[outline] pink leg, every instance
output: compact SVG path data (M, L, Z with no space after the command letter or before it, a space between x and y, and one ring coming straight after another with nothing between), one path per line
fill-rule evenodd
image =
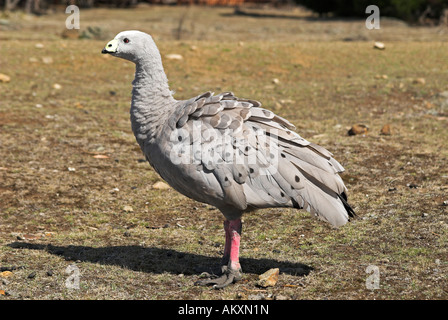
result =
M216 289L222 288L236 281L240 281L242 277L241 272L241 266L239 262L239 251L241 234L242 224L241 219L236 219L234 220L226 220L224 223L225 237L226 241L225 242L224 253L222 261L222 271L223 273L221 277L198 281L196 284L201 285L213 285Z
M229 233L230 247L230 261L229 268L239 272L241 268L239 261L239 249L240 245L241 233L242 226L241 219L234 220L228 221L229 226L228 227L228 232L226 229L226 246L227 244L227 233Z

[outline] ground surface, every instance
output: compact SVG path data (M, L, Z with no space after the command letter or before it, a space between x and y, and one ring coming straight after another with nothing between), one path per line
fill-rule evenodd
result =
M383 19L380 30L366 30L364 21L319 20L300 10L274 13L283 17L235 16L231 8L142 7L136 10L81 10L81 32L90 26L102 28L104 40L61 39L67 15L62 13L39 17L29 17L15 14L5 18L0 26L0 73L10 76L10 82L0 84L0 269L0 299L424 299L448 299L448 164L448 71L448 30L444 28L412 28L399 21ZM218 264L223 250L222 215L212 207L189 200L171 189L160 190L152 186L161 179L144 160L131 132L128 114L133 67L130 63L99 54L105 43L117 33L126 29L139 29L154 34L163 56L170 53L182 54L183 60L165 60L165 69L178 99L188 98L206 91L233 91L237 96L261 100L264 106L293 121L302 136L331 150L347 171L343 176L349 190L349 199L359 218L338 230L310 217L306 212L291 210L262 210L244 217L241 260L245 276L240 283L219 291L193 285L202 270ZM280 268L279 281L274 287L261 288L256 285L259 274L276 267ZM354 123L369 126L368 134L349 136L346 132ZM365 271L369 266L379 273L379 289L369 289L373 274ZM385 41L386 50L373 49L373 40ZM380 135L380 129L390 124L391 135ZM78 274L79 290L74 280Z

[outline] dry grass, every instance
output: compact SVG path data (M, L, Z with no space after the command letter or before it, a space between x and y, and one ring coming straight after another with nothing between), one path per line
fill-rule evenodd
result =
M446 36L444 29L412 28L387 19L378 34L364 30L362 21L323 21L308 19L259 18L232 16L232 9L189 8L181 41L173 40L179 20L186 8L148 7L136 11L116 10L81 11L81 27L101 26L112 35L124 29L138 28L155 34L162 54L177 53L184 55L183 61L165 61L165 68L177 98L187 98L205 91L233 91L237 96L254 98L294 123L301 135L330 149L347 170L343 177L349 189L350 201L359 215L357 220L337 230L313 219L305 212L290 210L264 210L244 217L242 248L243 281L221 291L194 286L200 272L218 264L223 247L222 217L217 210L185 198L172 190L162 191L151 187L159 178L143 159L130 129L128 112L133 68L130 63L100 55L105 40L61 40L65 16L60 14L37 18L11 17L11 29L0 31L0 72L11 76L11 83L0 83L0 267L21 267L0 282L0 299L248 299L254 294L291 299L448 299L447 258L448 218L447 214L448 152L446 148L448 115L446 98L438 94L448 89ZM262 291L256 285L257 275L277 266L281 271L278 285ZM80 290L66 289L66 268L73 263L80 270ZM380 289L366 289L366 267L376 265L380 272ZM371 129L366 136L347 136L347 128L356 123L366 124ZM370 41L341 41L348 38L359 39L387 39L385 51L374 50ZM379 135L384 124L391 124L392 136ZM42 57L52 57L53 63L42 62ZM125 211L124 206L132 206L133 212ZM107 155L105 160L93 155Z

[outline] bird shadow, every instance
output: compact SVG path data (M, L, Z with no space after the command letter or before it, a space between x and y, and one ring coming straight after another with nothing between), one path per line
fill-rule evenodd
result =
M136 246L138 245L95 247L71 245L65 246L57 246L50 244L40 244L24 242L14 242L7 245L12 248L17 249L41 250L53 255L59 256L68 261L96 263L106 265L113 265L136 271L151 273L165 273L192 275L207 272L211 273L215 272L221 261L220 257L214 257L162 248ZM262 258L258 259L254 258L241 258L240 260L244 273L251 273L260 274L271 268L279 268L281 273L299 276L303 276L308 275L313 268L301 263Z

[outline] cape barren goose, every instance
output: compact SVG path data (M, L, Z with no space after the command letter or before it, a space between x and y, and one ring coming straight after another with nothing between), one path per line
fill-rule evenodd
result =
M132 128L137 141L150 164L174 189L192 199L215 206L224 214L225 246L221 269L223 274L197 282L204 285L209 284L221 288L241 279L242 271L239 261L239 248L242 225L241 218L243 214L260 208L287 207L307 210L313 215L335 226L343 225L356 214L347 203L346 188L338 173L344 170L326 149L304 139L294 131L295 127L287 120L262 107L259 101L237 98L231 91L216 95L207 92L187 100L179 101L173 98L163 66L159 51L151 36L139 31L125 31L120 33L104 47L102 53L125 59L135 63L136 69L133 85L130 113Z

